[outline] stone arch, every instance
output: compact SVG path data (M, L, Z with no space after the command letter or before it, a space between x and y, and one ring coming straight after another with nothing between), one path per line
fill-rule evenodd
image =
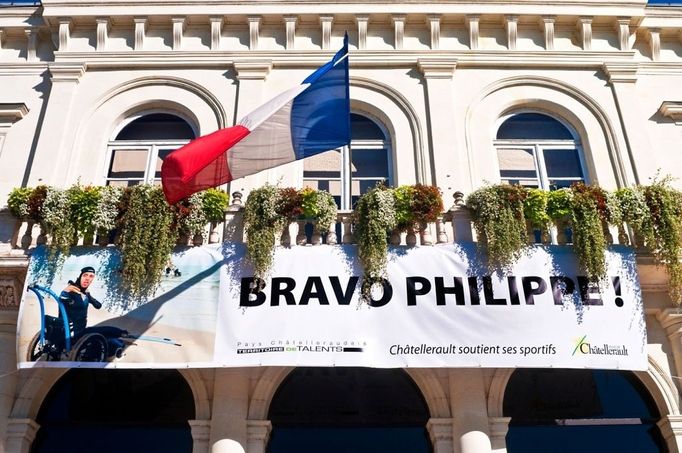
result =
M679 415L679 393L675 385L669 377L658 364L653 357L648 357L648 370L634 372L635 376L640 380L653 400L661 416L670 415ZM505 393L509 379L516 369L512 368L500 368L495 371L489 388L487 405L489 417L503 417L503 405Z
M31 374L26 380L17 397L11 413L11 418L35 420L45 399L50 391L69 369L65 368L36 368L26 371ZM205 420L210 419L210 403L207 390L198 370L189 369L176 370L183 378L191 390L194 400L196 420Z
M465 118L465 137L468 156L470 177L472 181L492 181L499 180L499 170L496 165L482 166L477 165L477 160L497 163L493 145L497 122L500 117L515 110L531 110L557 117L570 125L580 136L589 174L594 182L611 189L626 186L634 181L633 171L622 158L616 129L603 108L597 101L577 88L561 81L545 77L519 76L497 81L485 87L471 103L467 110Z
M66 181L71 182L80 175L93 175L93 180L88 182L99 183L103 182L106 165L104 152L96 154L97 158L93 159L92 149L104 150L113 132L126 117L148 111L161 111L175 114L188 121L199 136L226 127L227 115L223 106L213 94L197 83L176 77L142 77L121 84L107 91L96 100L90 110L84 113L76 131L74 144L67 159L74 164L68 167Z
M248 415L248 420L266 420L268 416L268 411L273 398L277 390L284 380L294 369L293 367L268 367L257 382L249 404ZM446 394L433 370L427 369L404 369L419 389L427 405L431 418L450 418L450 412L449 403Z
M389 130L393 152L393 173L398 181L402 184L408 184L414 182L429 184L433 181L432 160L425 148L423 128L416 111L404 95L392 87L379 83L375 80L359 77L350 77L351 109L366 113L378 119ZM399 156L404 156L412 161L399 161ZM413 175L406 175L408 171L412 171Z

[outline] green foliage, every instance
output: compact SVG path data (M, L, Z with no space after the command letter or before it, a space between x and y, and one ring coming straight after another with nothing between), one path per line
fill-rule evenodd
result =
M101 196L102 187L88 186L83 187L77 184L67 190L70 207L70 220L77 232L86 235L91 235L96 231L95 221Z
M406 231L409 227L413 226L415 221L412 209L415 189L410 185L404 185L393 189L395 209L396 228L401 231Z
M28 202L33 191L33 189L24 187L15 188L9 193L7 204L12 215L21 220L27 219L29 215L29 207Z
M201 199L203 213L208 222L215 223L220 223L224 221L225 217L225 212L228 206L229 200L228 194L222 190L210 188L200 193L202 194Z
M361 288L361 297L365 300L369 300L372 285L381 281L384 276L387 262L387 253L388 245L387 240L389 231L396 227L396 220L395 199L392 191L381 186L377 186L366 193L357 201L354 213L356 217L354 234L358 245L358 257L364 269L363 282Z
M188 198L177 203L174 210L176 217L175 221L178 225L178 229L181 234L188 234L190 235L203 234L208 220L203 207L203 191L192 195Z
M596 186L589 186L581 183L571 185L572 197L572 210L571 223L573 231L573 246L581 268L592 281L603 280L606 276L606 266L605 253L607 245L602 223L609 220L610 213L607 203L607 197L604 190Z
M49 255L51 260L55 258L58 252L61 252L60 259L68 255L70 251L71 246L77 238L77 232L71 218L71 202L68 191L64 191L53 187L48 187L41 210L42 220L41 224L46 231L50 236L50 240L48 244Z
M144 298L153 295L160 282L162 274L169 260L171 252L177 240L177 229L173 228L174 222L173 212L167 203L160 187L147 185L136 185L125 189L121 200L122 214L118 225L119 229L118 242L122 257L122 281L124 288L134 297Z
M254 277L262 282L267 275L272 265L274 255L275 239L282 231L287 219L277 212L279 189L274 186L267 184L261 188L251 191L246 201L244 212L244 222L247 235L247 253L254 269Z
M43 205L47 196L48 191L48 187L44 185L40 185L35 187L29 196L28 201L28 213L29 219L35 222L42 223L43 219Z
M524 202L528 192L522 187L517 185L499 184L478 189L467 197L466 204L472 214L473 223L479 238L479 246L487 249L488 262L490 269L508 269L521 255L526 245L526 223L524 213Z
M541 189L531 189L527 192L527 196L524 202L524 215L527 221L534 227L546 230L550 222L550 218L547 212L549 192Z
M100 234L106 234L116 227L116 221L120 214L119 207L120 201L123 194L123 188L112 186L99 187L99 198L94 216L92 220L94 231Z
M661 180L655 181L650 185L637 189L642 191L650 214L650 223L646 222L634 224L640 228L638 232L643 238L645 244L651 251L657 261L665 265L670 276L669 289L670 296L674 303L679 305L682 301L682 267L679 259L680 251L680 240L682 232L682 193L670 187L668 177Z
M323 232L329 231L330 226L336 221L337 211L337 207L333 198L329 192L317 190L307 187L299 191L302 202L303 216L312 219L316 219L318 231Z
M547 196L547 215L552 221L559 222L569 220L572 212L572 193L570 189L565 188L549 192Z

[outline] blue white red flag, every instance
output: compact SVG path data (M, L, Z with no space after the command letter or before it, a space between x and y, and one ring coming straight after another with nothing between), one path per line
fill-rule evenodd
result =
M307 77L301 84L282 93L248 114L236 125L198 138L173 152L164 160L161 173L164 193L169 203L173 204L201 190L211 187L215 187L241 177L330 150L350 143L350 115L348 58L348 40L346 35L343 47L331 60Z

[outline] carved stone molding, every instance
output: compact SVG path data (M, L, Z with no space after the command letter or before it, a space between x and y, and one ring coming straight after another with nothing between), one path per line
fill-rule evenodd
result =
M18 308L20 300L19 297L19 292L14 278L9 278L0 276L0 310L13 310Z
M682 101L666 101L661 104L658 111L663 115L673 120L676 125L682 125Z
M23 103L0 103L0 127L4 125L8 126L18 121L28 114L29 108Z

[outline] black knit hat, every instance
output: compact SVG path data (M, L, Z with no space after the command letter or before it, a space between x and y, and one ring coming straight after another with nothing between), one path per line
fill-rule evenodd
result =
M82 268L80 272L81 272L81 275L87 272L94 273L92 274L96 273L95 268L91 266L87 266L83 268Z

